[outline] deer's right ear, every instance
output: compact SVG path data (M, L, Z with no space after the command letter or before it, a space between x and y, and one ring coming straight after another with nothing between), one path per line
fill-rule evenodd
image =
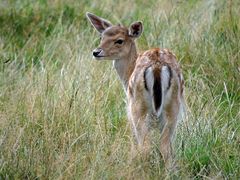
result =
M137 38L142 34L143 30L143 26L141 21L137 21L139 22L135 22L130 25L129 30L129 36L136 38Z
M95 15L91 13L87 12L86 15L88 19L96 30L100 33L101 33L107 28L113 25L108 21Z

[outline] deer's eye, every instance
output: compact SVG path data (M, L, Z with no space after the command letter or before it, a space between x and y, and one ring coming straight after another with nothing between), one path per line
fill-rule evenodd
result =
M115 44L123 44L123 40L122 39L118 39L120 40L115 41Z

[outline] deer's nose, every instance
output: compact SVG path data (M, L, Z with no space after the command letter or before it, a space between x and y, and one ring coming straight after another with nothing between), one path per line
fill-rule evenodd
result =
M93 55L94 57L98 57L102 50L101 48L96 48L98 49L93 50Z

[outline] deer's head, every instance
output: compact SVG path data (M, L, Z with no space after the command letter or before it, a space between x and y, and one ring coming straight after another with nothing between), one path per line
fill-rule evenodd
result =
M100 33L100 37L101 39L99 47L93 50L93 56L97 59L105 59L110 60L123 59L130 55L129 54L131 50L131 47L135 44L134 40L140 36L143 30L142 22L135 22L130 25L129 28L121 26L122 25L113 25L108 21L102 18L90 13L86 13L86 15L88 19L96 30Z

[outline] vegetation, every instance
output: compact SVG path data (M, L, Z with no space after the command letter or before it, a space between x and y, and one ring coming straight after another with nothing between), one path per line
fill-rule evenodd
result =
M189 1L179 0L137 0L115 1L105 0L101 1L95 0L90 1L60 0L49 1L45 0L0 0L0 179L180 179L236 179L240 178L240 43L240 2L233 0L193 0ZM157 148L153 149L149 161L131 158L131 147L133 141L127 120L125 109L125 95L117 76L109 61L98 62L92 60L91 52L99 43L98 35L87 21L85 15L86 11L92 12L113 22L127 25L136 20L142 20L144 24L144 34L138 41L138 47L143 50L153 47L165 47L171 49L177 55L182 67L185 80L185 93L187 105L186 115L179 124L175 139L175 150L178 163L178 170L173 173L166 173Z

